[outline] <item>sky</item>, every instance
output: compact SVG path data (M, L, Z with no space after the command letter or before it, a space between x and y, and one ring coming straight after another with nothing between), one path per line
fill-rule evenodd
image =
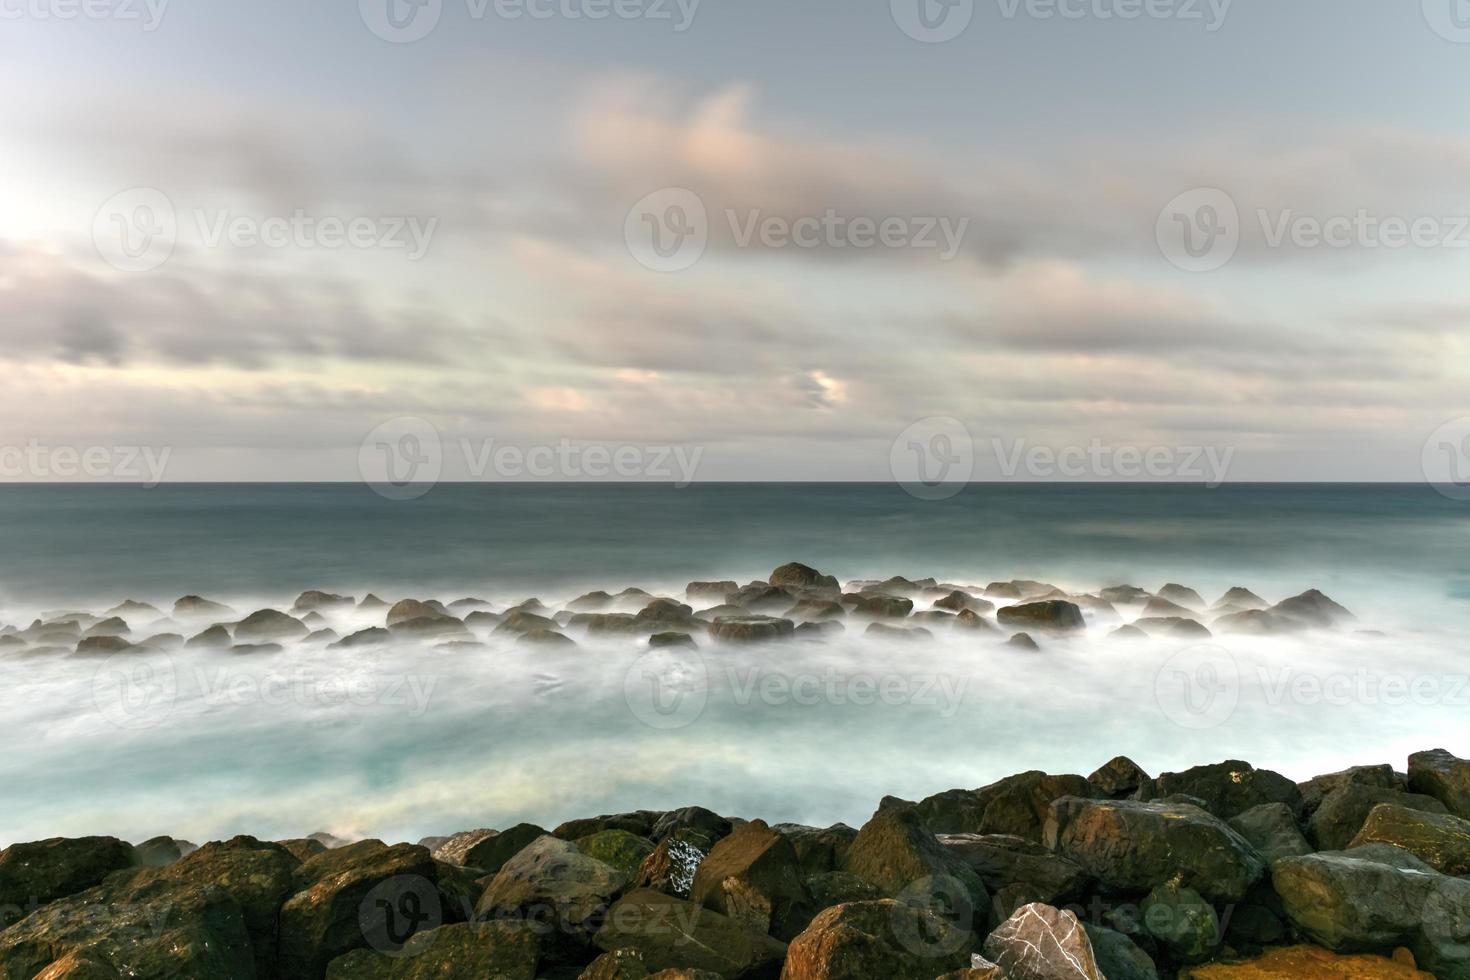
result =
M1470 2L1458 0L336 0L0 0L0 479L299 480L351 480L427 473L447 479L909 480L956 479L1414 480L1470 476L1470 180Z

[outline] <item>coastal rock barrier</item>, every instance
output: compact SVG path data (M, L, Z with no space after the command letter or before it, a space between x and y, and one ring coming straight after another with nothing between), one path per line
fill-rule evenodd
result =
M845 583L801 563L778 567L764 582L698 581L687 584L682 596L659 596L633 586L616 593L593 591L553 606L536 597L501 606L473 596L447 602L407 597L390 603L371 593L361 599L312 589L282 607L240 611L218 601L191 595L177 599L170 610L132 598L101 612L69 610L46 613L26 625L0 623L0 656L76 655L107 656L136 652L213 651L264 656L299 647L350 649L409 642L466 651L498 644L561 646L623 638L653 646L760 643L826 639L854 631L882 643L919 642L950 633L1036 651L1071 637L1100 633L1119 641L1154 639L1193 641L1219 635L1271 636L1358 628L1355 615L1315 588L1271 604L1246 587L1233 587L1211 604L1192 588L1170 582L1153 592L1131 585L1110 586L1094 592L1069 592L1048 583L1026 580L996 581L983 586L898 577Z
M801 826L724 816L698 806L581 817L549 829L533 825L474 829L414 843L344 842L324 833L280 842L242 836L199 846L165 836L133 845L108 836L16 843L0 852L0 978L7 980L124 978L546 980L777 980L1090 980L1310 978L1470 978L1470 762L1438 748L1413 754L1402 772L1390 764L1363 766L1298 782L1240 760L1151 775L1126 758L1113 759L1088 776L1026 772L981 788L950 790L916 802L885 797L862 828Z

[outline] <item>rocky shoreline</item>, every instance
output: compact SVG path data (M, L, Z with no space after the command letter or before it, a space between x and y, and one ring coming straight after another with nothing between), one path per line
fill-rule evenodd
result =
M548 829L528 824L398 844L313 837L272 842L243 837L198 846L164 837L134 845L106 836L15 844L0 853L0 977L5 980L125 978L547 980L740 980L971 980L1341 978L1470 978L1470 789L1470 761L1434 749L1410 756L1404 773L1382 763L1296 782L1238 760L1152 776L1120 757L1087 776L1027 772L975 790L953 790L916 802L886 798L862 828L779 825L720 815L698 806L581 818Z

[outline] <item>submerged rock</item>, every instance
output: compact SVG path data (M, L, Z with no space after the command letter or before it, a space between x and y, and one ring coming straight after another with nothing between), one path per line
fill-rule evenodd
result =
M176 618L201 618L206 617L218 619L225 619L234 617L237 613L231 607L196 596L190 595L178 599L174 605L172 615Z
M749 615L745 616L717 616L708 628L710 637L717 641L731 643L759 643L790 638L794 635L795 627L791 620L764 616Z
M1027 633L1021 632L1012 635L1007 641L1007 645L1019 649L1027 651L1039 651L1040 648L1035 639Z
M845 596L843 602L849 604L851 614L856 617L876 619L904 619L913 611L913 600L906 597L882 594L863 595L863 594Z
M389 630L379 627L372 627L355 632L331 644L329 648L341 648L348 649L364 647L378 646L391 641L392 635Z
M1036 630L1066 632L1085 630L1085 622L1080 608L1073 602L1061 600L1044 601L999 608L997 618L1001 626Z
M1158 598L1174 603L1186 608L1199 610L1204 608L1206 603L1197 591L1191 588L1174 583L1170 583L1163 586L1156 594Z
M264 609L251 614L235 625L234 638L237 643L250 643L300 639L309 633L308 627L297 619L273 609Z
M386 615L385 624L389 627L415 620L423 619L450 618L447 612L436 603L432 603L411 599L404 599L391 606Z
M302 592L293 605L293 611L299 614L322 610L331 611L344 610L354 608L356 604L354 597L334 594L314 590Z
M1282 601L1271 607L1269 611L1276 615L1309 627L1328 628L1356 619L1352 613L1316 589L1312 589L1299 595Z
M906 627L894 626L879 622L869 623L863 635L876 639L903 642L928 641L933 639L934 635L930 630L920 627Z
M769 585L791 587L811 590L836 592L840 590L839 582L834 576L826 575L811 567L800 563L792 562L775 569L768 578Z

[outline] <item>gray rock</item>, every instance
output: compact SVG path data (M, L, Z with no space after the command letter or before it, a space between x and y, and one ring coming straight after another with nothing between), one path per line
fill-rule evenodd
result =
M1254 846L1269 865L1280 858L1304 855L1312 852L1312 848L1300 831L1298 823L1289 806L1283 803L1264 803L1242 812L1228 821L1229 825Z
M1451 814L1470 820L1470 760L1460 759L1442 748L1412 754L1408 761L1408 787L1411 792L1432 796L1442 802Z
M1087 934L1075 914L1037 903L1023 906L988 936L982 949L986 957L1000 967L1007 980L1104 980Z

